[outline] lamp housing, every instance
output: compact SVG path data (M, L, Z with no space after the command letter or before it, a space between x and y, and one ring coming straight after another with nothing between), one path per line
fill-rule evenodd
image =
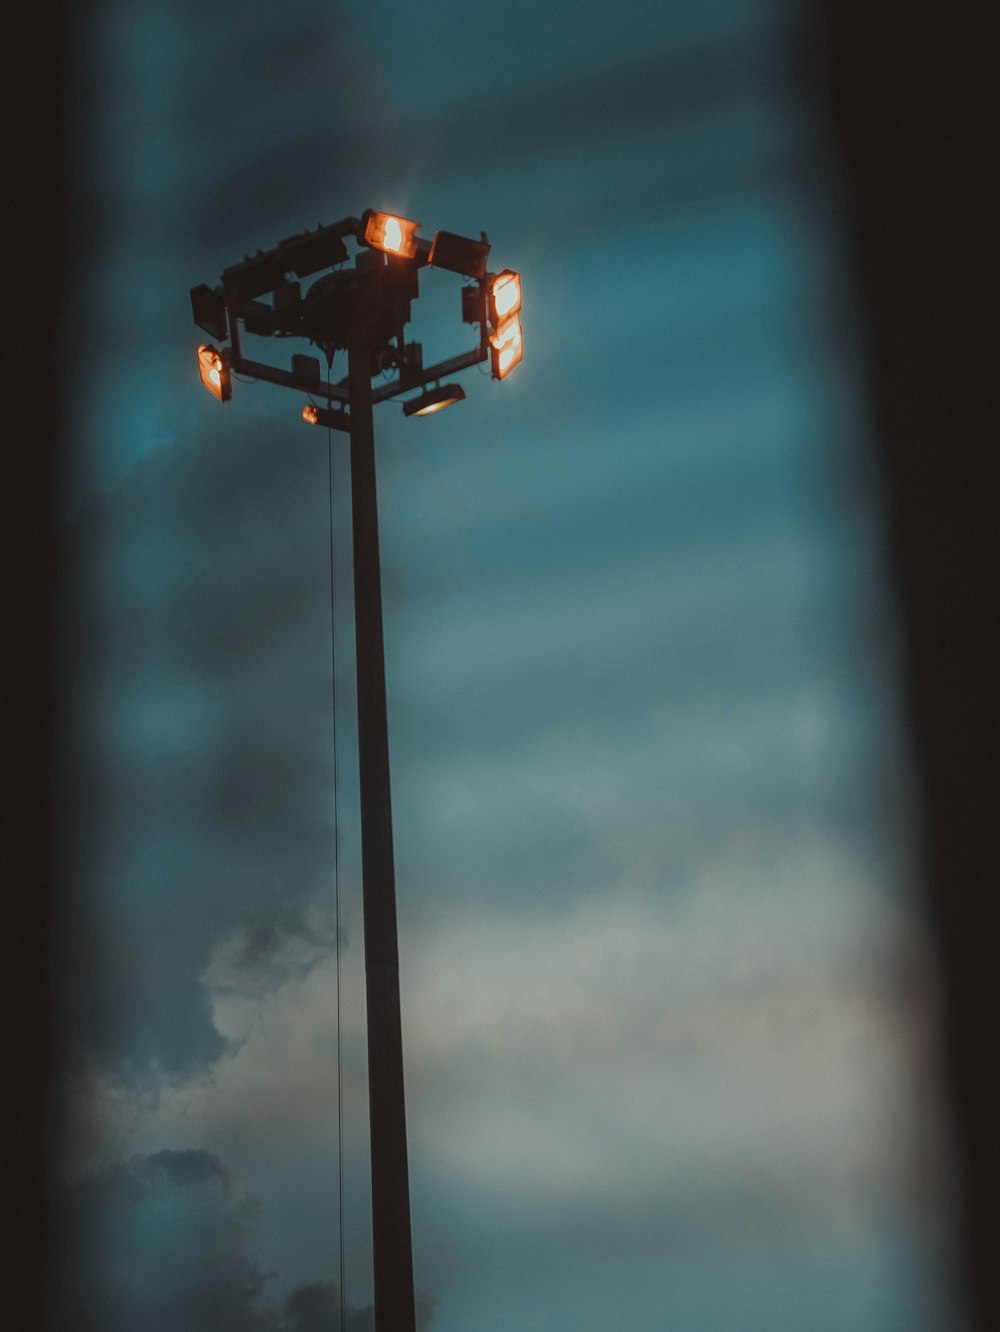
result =
M228 353L208 344L198 346L197 354L201 383L222 403L232 398L232 384Z
M349 414L339 409L321 407L309 401L302 409L302 418L307 424L324 426L350 433L350 418Z
M506 269L498 274L487 276L488 286L488 316L493 329L498 330L503 322L520 311L522 302L522 291L520 274L512 270Z
M411 259L416 256L418 248L417 234L420 224L389 213L369 209L364 216L364 227L361 238L364 244L402 258Z
M495 333L490 337L491 357L491 366L493 377L499 380L504 378L523 358L523 339L519 314L514 314L501 323Z
M478 280L485 276L487 259L491 247L485 239L478 241L445 231L436 231L431 245L428 262L432 266L456 272Z
M224 295L221 288L212 289L206 284L199 284L190 291L193 318L196 325L218 341L226 341L229 336L227 311Z
M405 416L432 414L456 402L465 400L466 394L460 385L454 383L429 389L418 397L403 404L403 411Z

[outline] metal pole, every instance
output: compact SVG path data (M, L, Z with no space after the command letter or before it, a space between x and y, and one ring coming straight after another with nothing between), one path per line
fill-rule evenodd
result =
M367 1006L372 1183L375 1332L415 1332L415 1321L403 1072L382 615L381 599L370 348L361 331L349 349L351 466L364 926Z

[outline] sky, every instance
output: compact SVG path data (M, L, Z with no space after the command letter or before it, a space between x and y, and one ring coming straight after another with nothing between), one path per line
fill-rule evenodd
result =
M492 242L491 266L523 274L525 360L502 384L467 370L465 403L423 420L381 404L376 429L415 1277L422 1330L939 1332L960 1327L934 949L924 918L899 633L883 547L882 489L866 402L865 333L848 258L845 199L810 61L812 10L783 0L505 6L297 4L104 0L78 26L74 142L78 273L66 335L75 423L61 494L71 566L62 629L66 701L62 920L56 950L63 1060L54 1176L64 1235L56 1327L110 1332L311 1332L339 1327L335 883L341 896L345 1296L351 1332L371 1328L371 1242L346 438L304 426L295 394L241 381L224 407L199 387L189 288L290 234L375 207ZM429 361L471 346L455 274L424 270L411 329Z

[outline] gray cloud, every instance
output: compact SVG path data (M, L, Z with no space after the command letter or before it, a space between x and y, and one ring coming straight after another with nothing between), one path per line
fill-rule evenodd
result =
M62 1278L57 1295L57 1326L73 1332L130 1332L141 1326L151 1332L257 1332L277 1332L278 1322L262 1303L265 1276L251 1250L259 1207L225 1163L209 1151L167 1151L114 1164L72 1187L63 1210Z
M282 1332L327 1332L340 1327L340 1291L335 1282L318 1282L297 1289L286 1300L284 1308L285 1321ZM374 1332L375 1326L373 1305L355 1310L348 1305L345 1311L344 1332ZM426 1332L431 1326L436 1301L432 1293L426 1290L417 1290L415 1294L417 1332Z
M61 1277L54 1300L52 1328L67 1332L176 1332L328 1332L339 1325L340 1290L334 1281L319 1281L291 1291L280 1312L265 1299L265 1285L272 1274L263 1268L254 1248L260 1205L222 1158L206 1150L164 1150L110 1165L73 1185L62 1199ZM374 1308L347 1304L344 1332L374 1332ZM429 1290L416 1292L418 1332L428 1332L436 1302Z
M145 463L111 495L95 503L74 532L75 576L66 625L66 683L74 713L65 784L66 840L74 868L74 892L66 895L58 953L66 1067L146 1090L204 1075L229 1049L215 1026L204 970L220 951L227 962L221 984L265 990L310 966L332 948L332 776L326 470L323 446L315 437L277 450L258 424L240 439L192 440Z

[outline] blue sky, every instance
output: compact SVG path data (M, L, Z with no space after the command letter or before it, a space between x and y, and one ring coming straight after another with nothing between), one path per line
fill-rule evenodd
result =
M69 350L77 423L63 491L74 569L64 640L70 710L62 998L67 1052L61 1169L92 1276L72 1298L102 1328L311 1329L301 1290L337 1280L332 752L326 436L303 426L293 394L241 382L224 408L198 387L188 289L280 237L375 206L493 242L491 264L523 273L525 362L501 385L467 371L465 404L410 421L391 403L376 412L416 1280L435 1331L632 1327L643 1332L954 1329L947 1129L939 1109L935 961L921 912L894 612L882 556L878 478L865 404L864 338L847 261L837 172L807 69L809 11L780 3L465 6L223 5L144 3L99 7L79 34L75 155L81 259ZM362 1328L371 1290L346 456L337 437L334 470L344 994L347 1296ZM425 271L412 328L428 359L466 346L455 275Z

